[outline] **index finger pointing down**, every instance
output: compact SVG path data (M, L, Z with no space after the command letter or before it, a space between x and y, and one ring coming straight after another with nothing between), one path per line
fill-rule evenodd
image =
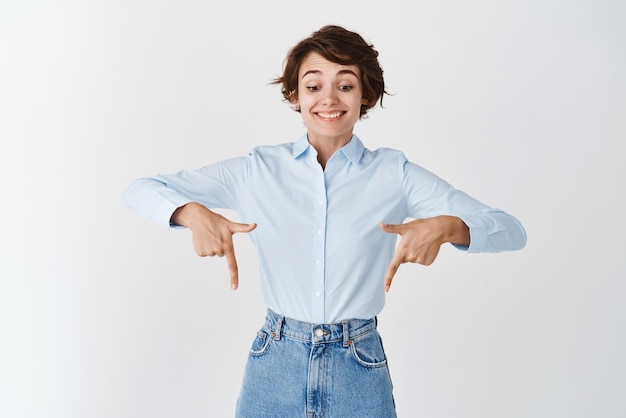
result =
M229 271L230 275L230 285L232 290L236 290L238 287L238 268L234 251L230 249L230 251L226 253L226 257Z

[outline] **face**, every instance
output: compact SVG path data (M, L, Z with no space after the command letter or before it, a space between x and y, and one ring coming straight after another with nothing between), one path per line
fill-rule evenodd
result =
M341 146L348 142L352 135L353 128L360 116L360 108L363 103L361 82L359 68L354 65L343 65L328 61L317 53L310 53L303 61L300 67L298 79L298 97L294 104L299 105L301 114L307 129L309 141L314 145L321 145L324 141Z

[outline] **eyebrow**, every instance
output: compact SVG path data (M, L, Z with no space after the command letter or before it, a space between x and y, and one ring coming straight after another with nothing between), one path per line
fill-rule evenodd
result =
M353 71L348 69L345 69L338 71L337 75L351 74L352 75L358 79L358 78L357 74ZM310 70L306 72L302 75L302 79L308 75L310 74L314 75L318 74L322 74L320 70Z

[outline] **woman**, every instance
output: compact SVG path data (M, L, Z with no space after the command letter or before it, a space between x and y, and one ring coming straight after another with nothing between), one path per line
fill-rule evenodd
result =
M238 272L231 235L248 232L259 253L261 287L268 311L265 322L253 341L237 406L237 417L396 417L392 386L380 337L376 329L376 317L384 306L384 297L401 262L414 262L429 266L435 259L442 244L448 242L468 252L493 252L521 249L527 240L524 229L516 219L505 212L488 207L406 159L401 152L390 149L368 150L353 132L356 122L380 101L386 93L377 51L357 34L337 26L325 26L296 45L288 55L283 75L274 81L282 86L283 97L301 114L307 130L296 142L255 148L249 155L174 174L138 179L125 192L124 203L144 217L165 225L187 227L192 231L193 245L199 256L226 256L233 290L238 286ZM235 209L246 223L234 223L209 209ZM402 237L396 248L396 233Z

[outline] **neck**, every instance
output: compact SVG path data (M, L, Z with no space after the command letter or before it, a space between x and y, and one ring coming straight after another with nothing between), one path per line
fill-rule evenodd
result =
M324 137L308 134L308 141L316 150L318 155L317 159L324 170L327 162L334 153L348 143L352 137L352 132L351 132L340 137Z

